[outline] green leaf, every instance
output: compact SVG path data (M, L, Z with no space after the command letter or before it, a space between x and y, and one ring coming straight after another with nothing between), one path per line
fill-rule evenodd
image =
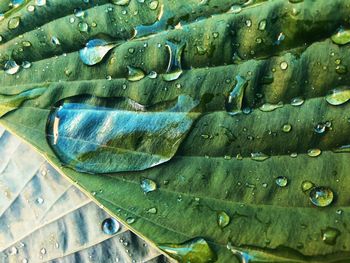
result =
M1 186L0 207L0 219L2 223L0 230L0 262L68 262L94 260L100 262L114 262L118 260L124 262L130 262L134 259L138 262L151 262L156 259L160 262L167 262L158 251L139 238L124 226L119 223L95 204L72 184L66 180L56 171L33 149L0 127Z
M10 60L33 63L30 68L23 68L12 76L0 71L0 93L5 96L16 95L31 89L45 87L46 91L40 97L23 102L19 108L6 114L0 122L33 145L67 176L95 200L141 235L155 243L185 244L189 240L205 240L216 253L219 262L232 262L238 258L233 254L256 253L267 262L292 261L296 254L302 260L318 262L332 258L337 262L348 262L350 257L348 228L349 212L349 134L350 130L349 83L350 50L347 45L338 45L331 40L340 28L349 28L347 0L257 1L211 0L207 1L189 0L146 2L131 1L128 5L115 5L106 1L89 2L61 0L48 2L46 6L36 8L34 13L20 8L0 23L0 33L3 37L3 43L0 47L0 65L4 66ZM183 95L199 103L197 107L181 112L195 121L175 148L176 153L168 155L167 161L148 169L149 165L140 169L132 168L137 155L145 152L157 154L164 149L159 133L143 133L138 141L135 133L131 133L127 140L112 142L114 152L122 143L132 171L109 173L108 168L118 165L115 161L122 153L102 155L94 150L87 155L68 162L54 152L54 144L47 140L47 122L56 106L65 101L82 99L85 95L105 102L93 115L109 111L119 112L116 102L120 99L134 102L150 114L168 114L166 110ZM102 54L101 61L93 66L85 65L78 54L91 39L105 39L107 43L119 43L116 47ZM99 131L110 127L98 122L85 123L76 118L78 127L92 137L85 142L68 138L83 151L86 145L95 143L102 148L109 144L99 143L98 137L107 134ZM156 190L145 194L139 182L146 179L152 180L157 186ZM218 215L222 210L230 217L229 222L223 229L218 223ZM10 31L7 26L11 19L20 16L20 24ZM94 163L95 170L83 165L86 157ZM119 125L137 127L136 121ZM232 244L239 253L227 248L227 244ZM133 109L132 117L136 120L139 112ZM279 178L287 179L287 183L275 183ZM81 107L83 116L88 110ZM330 234L325 229L336 229ZM160 128L155 121L153 129Z

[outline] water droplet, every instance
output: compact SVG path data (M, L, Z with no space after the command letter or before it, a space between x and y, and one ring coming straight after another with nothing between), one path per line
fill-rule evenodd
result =
M19 25L21 20L20 21L20 17L15 17L11 18L8 22L8 27L11 31L12 30L16 29Z
M304 99L300 97L295 97L297 98L293 98L291 101L291 105L294 106L300 106L304 103Z
M60 45L60 41L59 40L56 36L52 36L51 39L51 43L54 45Z
M267 103L263 104L260 108L259 106L259 110L263 111L264 112L270 112L275 110L284 106L282 102L277 103L279 104L273 104Z
M44 203L44 199L42 197L38 197L35 201L38 205L40 205Z
M131 217L129 217L126 219L126 223L128 224L132 224L136 221L135 218Z
M312 149L309 149L308 152L308 156L313 157L318 157L322 152L320 149L316 148Z
M80 32L88 32L89 28L88 24L85 22L79 22L78 27Z
M32 64L31 63L27 61L23 61L22 65L21 66L25 69L26 69L30 68Z
M207 263L211 263L216 261L217 257L213 250L210 247L206 240L202 238L195 238L180 244L160 244L158 247L170 256L180 262Z
M16 255L18 253L18 249L14 246L12 247L11 248L9 252L9 255Z
M309 198L313 205L320 207L325 207L329 205L333 202L334 195L332 190L328 187L320 186L318 187L316 187L312 188L309 194Z
M326 101L330 104L336 106L343 104L350 100L350 90L348 87L344 87L344 88L333 89L326 97Z
M314 131L319 134L321 134L325 133L326 129L331 127L332 126L328 124L330 123L331 124L330 122L327 122L323 123L319 123L314 127Z
M292 126L289 124L284 124L282 127L282 131L286 133L288 133L292 130Z
M102 61L106 54L118 44L112 43L108 43L107 41L100 39L94 39L87 42L87 43L85 48L84 48L79 51L80 58L84 64L92 66Z
M284 176L280 176L278 177L277 177L275 181L278 186L281 187L286 187L288 184L288 178Z
M147 212L148 213L152 214L156 214L157 213L157 209L153 207L153 208L148 209Z
M310 181L309 181L305 180L307 181L303 181L301 185L301 188L304 193L306 193L307 192L313 188L314 188L315 184Z
M45 6L46 4L46 0L36 0L35 2L36 6Z
M112 3L116 5L124 6L129 4L130 0L112 0Z
M181 61L182 55L185 45L184 43L180 44L176 44L172 42L168 41L167 40L166 45L165 45L169 53L169 61L168 66L166 72L167 73L163 75L163 79L166 81L172 81L176 80L181 76L183 72L181 64Z
M28 263L28 259L24 258L23 258L21 262L22 263Z
M158 7L159 2L155 0L151 1L149 4L149 8L152 10L156 10Z
M241 12L242 11L242 7L238 5L235 5L231 6L231 7L228 12L229 13L237 14Z
M284 61L280 63L280 67L282 70L286 70L288 67L288 63Z
M117 233L118 232L120 228L120 224L119 223L116 219L112 218L106 218L102 223L102 230L105 234L109 235L113 235Z
M47 129L47 138L52 148L63 163L74 169L91 173L101 173L127 171L138 171L153 167L170 160L174 155L190 129L194 120L199 114L188 114L199 103L186 95L180 95L176 101L164 101L155 105L145 106L127 98L101 98L89 96L76 96L69 99L60 101L50 114Z
M148 193L156 190L157 189L157 185L153 180L147 179L143 179L141 182L141 187L144 192L144 193Z
M238 75L236 77L236 83L233 89L230 93L227 100L226 105L226 110L230 115L234 115L241 111L244 93L246 87L248 83L245 78L242 77Z
M47 253L45 252L47 252L45 248L41 248L40 253L43 255Z
M331 38L334 43L340 45L344 45L350 43L350 30L346 30L342 27L337 31L338 32L331 37Z
M152 79L156 79L158 75L157 72L153 71L152 71L148 74L148 78Z
M266 25L267 21L264 19L265 20L261 20L259 23L258 28L260 31L264 31L266 29Z
M13 75L17 73L20 69L20 67L14 60L10 60L6 62L4 66L4 71L8 74Z
M257 161L264 161L268 159L269 157L269 156L261 152L257 152L255 153L251 153L251 159Z
M128 76L127 78L128 80L133 82L138 81L144 78L145 76L145 74L141 69L132 67L131 66L127 66L128 70Z
M341 233L338 229L330 227L325 228L327 229L321 230L322 240L323 240L325 244L331 245L335 245L338 237Z
M334 149L333 148L333 152L338 153L346 153L350 152L350 144L346 145L343 145Z
M224 211L219 211L221 212L217 212L217 222L220 228L223 228L227 226L230 222L230 218L228 214Z

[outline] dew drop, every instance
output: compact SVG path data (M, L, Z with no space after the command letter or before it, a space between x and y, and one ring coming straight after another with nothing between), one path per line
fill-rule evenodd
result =
M14 60L10 60L6 62L4 66L4 70L7 74L12 75L16 74L20 69L20 67Z
M286 133L289 133L292 129L292 128L291 124L284 124L282 127L282 131Z
M238 75L236 77L236 83L234 87L230 93L226 102L226 110L230 115L234 115L241 111L243 99L245 88L246 88L248 83L245 78L242 77Z
M12 247L11 248L9 252L9 255L16 255L18 253L18 249L14 246Z
M275 181L278 186L281 187L286 187L288 184L288 178L284 176L280 176L278 177L277 177Z
M41 248L40 253L43 255L47 253L45 252L47 252L45 248Z
M15 17L11 18L8 22L8 27L11 31L12 30L16 29L19 25L21 20L20 21L20 17L16 16L18 17Z
M282 70L286 70L288 67L288 63L284 61L280 63L280 67Z
M105 234L109 235L113 235L117 233L118 232L120 228L120 224L119 223L116 219L112 218L106 218L102 223L102 230Z
M108 52L115 47L116 47L117 44L113 43L108 43L107 41L100 39L94 39L87 42L86 47L80 50L79 52L80 58L84 64L91 66L101 62Z
M153 207L153 208L148 209L147 212L147 213L152 214L156 214L157 213L157 209Z
M147 179L143 179L141 182L141 187L144 193L148 193L156 190L157 189L157 185L153 180Z
M328 187L320 186L319 187L315 187L310 191L309 196L310 201L316 206L321 207L325 207L329 205L333 202L334 195L332 190Z
M132 224L136 221L135 218L131 217L129 217L126 219L126 223L128 224Z
M163 79L166 81L172 81L176 80L181 76L183 72L181 64L182 55L185 45L185 43L180 44L176 44L172 42L168 41L167 40L166 45L165 45L168 51L169 55L169 61L168 66L166 72L167 73L163 75Z
M210 247L206 240L202 238L195 238L180 244L160 244L158 247L163 251L173 258L180 262L207 263L211 263L216 261L217 257L213 250Z
M103 173L127 171L138 171L153 167L170 160L174 155L190 129L194 120L199 114L188 114L199 103L186 95L180 95L175 101L164 101L158 104L146 106L140 104L130 99L121 97L117 98L101 98L89 96L76 96L59 102L50 115L47 127L47 140L63 164L77 170L92 173Z
M44 199L42 197L38 197L35 201L38 205L40 205L44 203Z
M112 0L112 3L116 5L124 6L129 4L130 0Z
M266 28L266 22L268 22L264 19L265 20L261 20L259 23L258 28L260 31L264 31Z
M251 153L251 159L255 161L264 161L268 159L269 157L269 156L261 152L257 152L255 153Z
M60 41L59 40L56 36L52 36L51 38L51 42L52 44L58 46L56 45L60 45Z
M341 233L338 229L330 227L327 227L327 228L321 231L322 239L323 240L325 244L330 245L335 245L337 240L337 239Z
M316 148L312 149L309 149L307 154L309 155L307 156L314 157L319 157L317 156L321 155L322 151L320 149Z
M333 89L326 97L326 101L330 104L336 106L341 105L345 103L350 100L350 90L348 87L344 87L344 88Z
M158 72L152 71L147 75L148 77L148 78L152 79L156 79L158 75L157 73Z
M270 112L275 110L279 108L282 108L284 106L282 102L277 103L279 104L273 104L267 103L263 104L260 108L259 106L259 110L263 111L264 112Z
M27 61L23 61L23 62L21 66L25 69L29 69L30 68L32 64L31 63Z
M345 30L342 26L331 38L334 43L340 45L344 45L350 43L350 30Z
M305 100L304 99L300 97L296 97L295 99L294 97L291 101L291 105L294 106L301 106L304 102Z
M132 82L138 81L144 78L145 76L145 74L141 69L132 67L131 66L127 66L128 70L128 75L127 79Z
M80 32L88 32L89 28L88 24L85 22L79 22L78 27Z
M224 211L219 211L221 212L217 212L217 222L220 228L223 228L227 226L230 222L230 218L228 214Z
M307 181L303 181L301 185L301 188L304 193L305 193L312 189L313 187L314 189L315 184L310 181L306 180Z

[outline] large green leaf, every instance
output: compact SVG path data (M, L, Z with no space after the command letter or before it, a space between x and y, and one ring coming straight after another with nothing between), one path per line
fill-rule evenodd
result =
M0 212L0 262L88 262L92 261L101 262L130 262L134 261L141 262L167 262L159 252L139 238L125 227L113 219L73 185L66 180L56 171L37 153L30 147L0 127L1 185Z
M94 199L140 234L155 243L181 243L194 238L204 238L218 255L218 262L233 262L241 255L242 261L289 262L315 261L349 262L349 184L350 161L348 152L350 125L348 74L350 52L345 38L338 42L334 35L342 26L344 31L349 27L348 0L261 1L197 0L130 1L129 5L117 5L104 1L53 0L29 13L29 3L6 17L0 24L0 34L3 38L0 60L10 74L0 72L3 117L1 123L31 143L68 177L88 193ZM164 147L157 136L169 136L160 132L145 132L117 141L109 140L99 144L103 128L109 128L93 119L75 122L83 137L70 141L85 151L84 145L95 143L98 148L67 162L68 152L58 153L54 142L47 140L46 125L49 118L56 117L54 107L71 101L78 102L83 118L100 99L105 110L117 115L125 109L134 117L142 112L167 115L182 95L199 104L194 109L178 111L195 122L176 148ZM171 160L145 170L134 168L127 172L96 174L83 173L93 171L104 172L114 157L107 153L130 154L120 165L128 161L131 168L136 158L130 150L140 153L144 148ZM157 190L145 194L139 182L151 178L157 185ZM340 89L341 105L334 106L327 94L335 89ZM78 164L87 160L101 170L82 169ZM15 67L12 62L32 62L30 69ZM309 197L318 191L329 193L324 200ZM218 214L226 226L225 212L231 219L224 229L217 224ZM120 108L119 99L134 102ZM330 190L334 196L332 203L327 204ZM43 88L47 90L38 97L32 96ZM100 114L100 109L93 108L93 116ZM84 49L89 40L100 39L91 43ZM156 129L160 123L152 119ZM131 122L137 128L136 117ZM305 181L312 182L309 190ZM49 135L56 135L53 127Z

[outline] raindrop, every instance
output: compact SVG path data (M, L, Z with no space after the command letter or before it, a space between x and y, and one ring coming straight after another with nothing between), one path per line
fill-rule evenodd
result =
M284 124L282 127L282 131L286 133L289 133L292 129L292 128L291 124Z
M119 223L116 219L112 218L106 218L102 223L102 230L105 234L109 235L113 235L117 233L118 232L120 228L120 224Z
M246 88L248 83L245 78L242 77L238 75L236 77L236 83L229 95L225 107L226 105L226 110L230 115L234 115L241 111L244 93L245 88Z
M9 252L9 255L16 255L18 253L18 249L14 246L12 247L11 248Z
M156 79L158 75L157 73L158 72L152 71L147 75L148 77L148 78L152 79Z
M107 41L100 39L94 39L89 41L88 41L85 48L81 49L79 52L80 58L84 64L92 66L102 61L103 59L110 50L117 46L117 44L113 43L108 43Z
M130 0L112 0L112 3L116 5L124 6L129 4Z
M259 23L258 28L260 31L264 31L266 28L266 22L268 22L264 19L265 20L261 20Z
M44 199L42 197L38 197L35 201L38 205L40 205L44 203Z
M143 179L141 182L141 187L144 193L148 193L156 190L157 189L157 185L153 180L147 179Z
M131 217L129 217L126 219L126 223L128 224L132 224L136 221L135 218Z
M15 17L11 18L8 22L8 27L10 30L14 30L15 29L19 26L20 22L20 17L16 16L18 17Z
M310 201L316 206L321 207L325 207L331 204L333 201L334 196L333 192L329 187L319 186L320 187L315 187L310 191L309 196Z
M157 209L153 207L153 208L148 209L147 212L148 213L152 214L156 214L157 213Z
M260 108L259 106L259 110L263 111L264 112L270 112L275 110L279 108L282 108L284 106L282 102L277 103L279 104L273 104L267 103L263 104Z
M36 6L45 6L46 4L46 0L36 0L35 2Z
M300 97L295 97L297 98L293 98L291 101L291 105L294 106L300 106L304 103L304 99Z
M238 5L235 5L231 6L231 7L228 12L229 13L237 14L241 12L242 11L242 7Z
M255 153L251 153L251 159L255 161L264 161L268 159L269 157L269 156L261 152L257 152Z
M54 45L60 45L60 41L59 40L56 36L52 36L51 39L51 43Z
M21 66L25 69L26 69L30 68L32 64L31 63L27 61L23 61Z
M88 32L89 28L88 24L85 22L79 22L78 27L80 32Z
M338 32L331 37L331 38L334 43L340 45L344 45L350 43L350 30L346 30L342 27L337 31Z
M181 64L181 61L182 55L185 45L184 43L180 44L174 44L173 42L167 41L165 45L169 53L169 61L168 66L166 72L167 73L163 75L163 79L166 81L172 81L176 80L181 76L183 72Z
M132 67L131 66L127 66L128 71L128 75L127 79L132 82L138 81L144 78L145 76L145 74L141 69Z
M286 187L288 184L288 178L284 176L280 176L278 177L277 177L275 181L278 186L281 187Z
M313 188L314 188L315 184L310 181L309 181L305 180L307 181L303 181L301 185L301 188L304 193L306 193L307 192Z
M330 104L336 106L341 105L345 103L350 100L350 90L348 87L344 87L344 88L333 89L326 97L326 101Z
M338 237L341 234L339 230L335 228L329 227L327 227L327 228L321 231L322 239L323 240L325 244L330 245L335 245Z
M170 160L174 155L190 129L194 120L199 114L188 114L199 103L186 95L180 95L176 101L164 101L155 105L144 106L130 99L121 97L111 99L88 96L76 96L69 99L60 101L50 114L47 127L47 136L49 143L63 164L77 170L92 173L103 173L127 171L138 171L153 167Z
M309 155L307 156L314 157L319 157L317 156L321 155L322 151L320 149L316 148L312 149L309 149L307 154Z
M40 253L43 255L47 253L45 252L47 252L45 248L41 248Z
M286 70L288 67L288 63L284 61L280 63L280 67L282 70Z
M224 211L219 211L221 212L217 212L217 222L220 228L223 228L227 226L230 222L230 218L228 214Z
M206 240L202 238L195 238L180 244L160 244L158 247L170 256L180 262L192 262L211 263L216 261L217 257L213 250L210 247Z
M20 69L20 67L14 60L10 60L6 62L4 66L4 71L8 74L13 75L17 73Z

